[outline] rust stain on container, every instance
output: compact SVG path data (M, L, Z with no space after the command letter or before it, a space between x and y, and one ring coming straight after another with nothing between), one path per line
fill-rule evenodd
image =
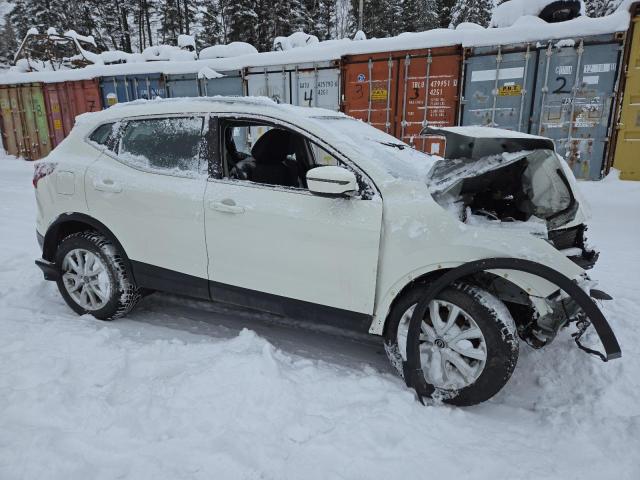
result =
M420 132L424 126L455 126L459 100L459 82L462 53L460 46L347 56L343 58L343 88L344 96L342 106L344 112L369 123L379 129L387 132L425 152L440 154L444 152L443 140L432 137L421 137Z
M57 146L69 134L74 125L76 116L87 112L98 111L102 109L102 103L98 79L63 82L46 84L44 88L46 107L50 134L52 145Z

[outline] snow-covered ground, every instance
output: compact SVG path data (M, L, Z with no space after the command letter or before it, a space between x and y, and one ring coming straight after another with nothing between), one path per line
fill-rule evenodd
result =
M640 184L609 179L599 183L580 183L595 213L589 234L604 253L593 274L616 299L604 307L624 350L622 359L606 364L576 349L567 331L545 351L534 351L523 345L517 369L507 387L489 403L466 409L437 405L423 408L389 369L379 344L284 326L278 321L210 304L157 294L146 298L129 318L109 323L75 315L64 304L53 283L45 282L32 261L39 255L34 228L35 208L31 183L32 165L0 155L0 479L27 479L339 479L439 478L456 479L639 479L640 471Z

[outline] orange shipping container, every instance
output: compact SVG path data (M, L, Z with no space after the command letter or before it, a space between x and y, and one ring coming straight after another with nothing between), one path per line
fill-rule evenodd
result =
M52 145L57 146L69 134L75 122L75 117L83 113L102 110L102 105L98 79L51 83L44 86L47 115Z
M441 154L445 151L442 139L420 137L419 133L424 126L455 126L459 102L459 81L462 56L460 46L348 56L343 58L343 112L365 121L382 130L387 132L425 152Z

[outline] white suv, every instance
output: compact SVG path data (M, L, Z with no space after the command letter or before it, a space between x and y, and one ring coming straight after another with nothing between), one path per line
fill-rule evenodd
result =
M603 342L607 358L619 357L619 347L603 316L584 291L602 299L607 295L591 288L585 271L598 257L584 243L584 214L574 179L547 139L491 129L428 129L423 133L446 138L449 160L425 155L364 123L332 111L279 105L259 97L140 101L80 116L70 136L36 167L34 178L38 208L37 231L43 254L36 262L47 279L56 281L62 296L74 311L108 321L128 313L145 292L163 291L232 304L382 336L391 362L421 396L437 396L452 404L469 405L489 399L507 382L517 362L519 337L536 348L547 345L561 328L575 321L581 333L592 322Z

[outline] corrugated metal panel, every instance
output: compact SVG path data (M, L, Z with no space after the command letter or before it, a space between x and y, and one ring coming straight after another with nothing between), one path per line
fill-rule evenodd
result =
M247 91L249 96L265 96L270 98L277 103L291 103L291 79L285 65L276 66L257 68L251 68L247 70L246 80L247 82Z
M196 97L200 95L198 77L197 73L193 73L191 74L173 74L165 76L166 88L166 93L168 98L183 97Z
M49 129L53 146L57 146L70 132L75 122L75 117L83 113L101 110L102 106L101 96L97 79L87 80L65 82L45 84L44 89L46 109Z
M342 106L345 113L366 122L379 129L391 134L395 132L395 117L397 101L398 61L391 53L380 53L371 55L356 55L343 57L343 84L344 100Z
M38 84L24 84L17 87L21 118L23 126L24 140L24 151L23 158L30 160L35 160L46 156L51 150L42 85Z
M636 15L632 19L632 29L629 35L630 43L628 50L627 67L624 92L622 98L620 117L616 139L613 166L620 170L620 178L627 180L640 180L640 17L636 11ZM640 6L635 6L639 10Z
M214 96L218 95L235 96L240 96L244 95L244 86L242 72L240 71L227 71L223 72L219 72L224 76L217 78L212 78L208 79L204 78L200 79L200 94L203 96Z
M588 37L571 41L551 42L539 54L535 98L530 132L552 138L559 154L565 158L578 178L597 180L602 177L605 156L611 132L610 127L621 53L620 36L606 35L595 37Z
M17 92L14 88L7 85L0 85L0 116L2 123L2 140L5 151L11 155L18 156L20 153L20 146L18 143L18 138L22 138L20 118L17 115L17 108L14 109L14 102L13 98L15 98L15 103L17 106Z
M267 96L279 103L287 103L302 106L308 106L325 108L333 110L339 110L340 98L340 71L335 62L320 62L295 65L280 65L264 67L256 67L248 68L246 73L247 91L249 96Z
M291 84L293 88L292 103L299 106L316 107L339 111L340 107L340 69L331 64L303 64L296 66L291 73L292 79Z
M162 74L158 73L150 74L124 75L105 77L101 77L99 81L103 107L107 108L117 103L126 102L138 99L149 99L159 97L166 98L165 83Z
M445 47L409 52L400 60L399 75L398 111L396 115L395 136L425 152L437 154L444 154L444 141L431 137L420 137L420 131L427 125L438 127L455 125L457 120L461 51L459 47Z
M523 44L511 46L487 47L472 48L466 51L464 87L461 108L461 125L477 125L490 126L528 133L531 113L531 105L534 92L535 74L538 52L535 45Z

